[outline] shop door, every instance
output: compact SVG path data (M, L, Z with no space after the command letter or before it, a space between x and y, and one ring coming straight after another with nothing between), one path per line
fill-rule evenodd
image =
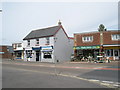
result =
M119 50L114 50L114 53L115 59L119 59Z
M36 61L39 61L39 51L36 51Z

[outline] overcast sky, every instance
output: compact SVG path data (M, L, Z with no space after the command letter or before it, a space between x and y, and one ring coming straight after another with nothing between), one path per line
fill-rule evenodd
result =
M118 30L118 2L2 2L2 6L0 3L0 9L1 7L3 11L4 12L0 13L0 20L2 19L2 22L0 21L0 26L2 26L2 27L0 31L0 34L2 30L2 44L7 45L11 45L12 43L22 41L23 38L32 30L49 27L49 26L53 26L57 25L59 19L60 19L64 28L68 35L69 36L73 36L73 33L89 32L93 31L97 31L98 27L100 24L104 24L108 30Z

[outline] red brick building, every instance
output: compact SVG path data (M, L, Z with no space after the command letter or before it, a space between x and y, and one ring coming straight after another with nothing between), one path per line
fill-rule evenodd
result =
M120 32L115 30L112 31L108 31L98 32L80 33L78 33L74 34L74 46L75 56L83 55L84 56L89 57L87 56L92 56L93 58L97 58L97 56L99 56L102 51L103 56L105 57L109 57L110 60L119 60L120 58Z
M13 50L12 46L9 46L3 45L1 46L0 47L0 58L12 59Z

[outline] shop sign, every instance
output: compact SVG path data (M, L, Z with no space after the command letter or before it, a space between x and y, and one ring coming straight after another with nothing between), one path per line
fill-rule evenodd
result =
M0 54L4 54L4 52L0 52Z
M74 49L99 49L101 47L99 46L78 46L74 47Z
M42 48L40 47L32 47L32 50L40 50Z
M42 46L41 49L43 50L46 49L44 50L49 49L53 49L53 47L51 46Z

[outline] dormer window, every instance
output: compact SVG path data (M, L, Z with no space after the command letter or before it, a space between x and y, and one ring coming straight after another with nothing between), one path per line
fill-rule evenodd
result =
M93 40L93 36L84 36L86 37L82 37L82 41L85 42L92 42Z
M113 34L112 36L112 40L120 40L120 34Z
M39 45L39 39L36 39L36 45Z

